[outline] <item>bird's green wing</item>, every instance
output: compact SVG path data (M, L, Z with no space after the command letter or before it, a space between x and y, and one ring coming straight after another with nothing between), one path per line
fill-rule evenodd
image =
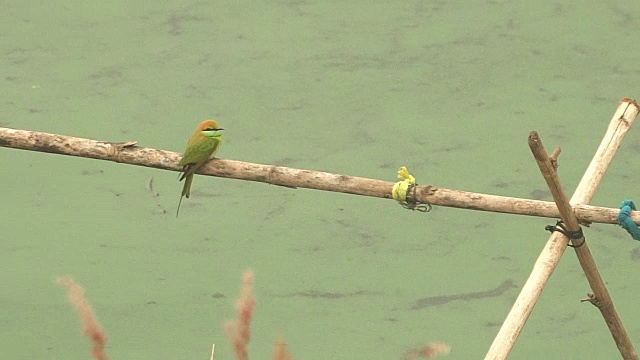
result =
M197 143L188 144L183 157L178 164L179 166L183 166L196 163L201 163L209 159L209 158L219 146L219 141L215 139L206 139L208 140Z
M197 143L191 143L187 144L187 148L183 157L177 165L183 167L183 173L179 180L181 180L190 175L195 173L198 168L217 152L220 145L220 140L216 139L206 139L208 140Z

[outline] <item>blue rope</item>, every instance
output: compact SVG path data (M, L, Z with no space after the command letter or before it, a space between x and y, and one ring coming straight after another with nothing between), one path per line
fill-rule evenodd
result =
M637 210L635 203L631 200L624 200L621 205L619 214L617 216L618 224L622 227L631 235L634 240L640 240L640 229L630 217L631 211Z

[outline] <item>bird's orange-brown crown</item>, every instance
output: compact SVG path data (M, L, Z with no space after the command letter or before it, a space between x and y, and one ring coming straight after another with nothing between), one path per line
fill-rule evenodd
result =
M218 129L220 128L217 122L213 120L205 120L198 125L198 131L202 131L206 129Z

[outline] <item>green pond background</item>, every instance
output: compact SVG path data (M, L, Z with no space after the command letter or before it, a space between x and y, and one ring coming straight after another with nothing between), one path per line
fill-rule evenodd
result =
M538 130L548 150L561 145L560 176L570 195L594 154L621 97L638 98L640 1L535 2L487 1L240 1L236 2L192 1L137 2L115 1L5 1L0 27L2 79L1 126L118 142L135 139L142 146L181 152L198 122L213 117L227 130L219 157L395 181L397 168L405 164L421 184L514 197L551 199L525 140L531 130ZM0 243L0 342L4 359L88 359L91 350L64 290L54 283L57 276L69 276L83 286L108 337L107 351L111 359L208 359L212 342L216 344L216 359L234 358L222 324L233 316L243 270L254 270L257 302L250 347L250 358L270 358L275 338L282 335L295 359L401 359L407 351L436 340L451 344L450 360L483 358L547 239L544 227L555 220L436 207L428 214L406 211L392 201L202 176L195 178L192 197L183 201L180 218L174 217L181 187L176 172L4 148L0 150L2 239ZM510 356L515 359L620 358L601 315L593 306L579 302L590 290L573 252L569 249L544 291ZM640 347L639 298L640 246L618 226L596 224L584 232L636 349ZM616 208L624 198L640 199L636 176L640 171L640 130L637 125L628 134L591 204ZM453 300L411 310L418 299L451 295ZM483 296L506 282L516 285L495 296ZM146 188L153 178L153 193Z

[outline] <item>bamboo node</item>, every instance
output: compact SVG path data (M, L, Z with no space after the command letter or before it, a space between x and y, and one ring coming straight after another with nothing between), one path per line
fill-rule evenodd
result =
M579 302L589 302L593 305L599 308L603 305L601 303L600 301L596 296L594 293L588 293L587 296L587 298L579 300L581 301Z
M557 170L558 168L558 158L561 152L561 148L559 147L557 147L549 157L549 158L554 169Z
M137 141L128 141L124 142L120 142L116 143L112 142L106 142L109 146L108 150L108 154L113 157L115 162L120 163L124 162L121 155L124 149L136 146Z
M613 302L610 298L608 299L600 298L593 293L587 293L587 298L585 299L581 299L581 302L589 302L596 307L601 310L605 308L611 307L613 306Z
M273 165L271 166L270 166L267 172L267 183L271 185L272 183L273 185L271 178L272 178L272 174L276 171L276 167L277 166Z

